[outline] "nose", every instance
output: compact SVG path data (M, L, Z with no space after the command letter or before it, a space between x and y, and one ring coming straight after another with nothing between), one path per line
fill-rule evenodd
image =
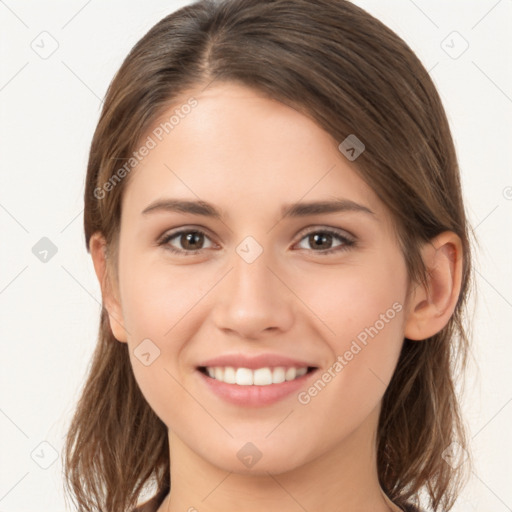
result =
M287 287L285 278L275 267L264 252L250 264L237 254L234 255L232 269L218 288L214 313L214 324L221 330L226 332L235 333L240 337L253 340L260 339L268 334L289 330L293 322L293 292Z

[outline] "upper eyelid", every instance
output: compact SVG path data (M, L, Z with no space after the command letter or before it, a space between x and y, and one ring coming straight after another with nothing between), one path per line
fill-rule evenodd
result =
M308 228L307 227L305 232L301 231L301 239L311 233L320 232L325 232L332 233L338 236L352 240L356 239L355 235L344 229L340 228L316 226L312 226Z
M178 235L185 233L194 232L198 232L207 236L213 242L212 237L207 229L202 227L196 227L192 226L188 227L186 226L182 228L178 228L167 231L165 231L162 235L158 237L157 242L160 242L164 240L173 238Z

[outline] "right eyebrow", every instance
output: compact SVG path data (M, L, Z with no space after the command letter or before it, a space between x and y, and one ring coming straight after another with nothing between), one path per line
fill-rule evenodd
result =
M152 212L164 211L173 212L188 213L198 215L206 216L218 219L222 218L222 213L211 204L202 200L196 201L172 199L160 199L155 201L146 207L141 213L145 215Z

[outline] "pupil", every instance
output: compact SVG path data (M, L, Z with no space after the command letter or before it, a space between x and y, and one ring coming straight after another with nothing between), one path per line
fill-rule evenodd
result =
M203 234L196 232L192 232L187 234L186 234L185 238L186 240L185 247L191 243L193 244L198 242L197 241L196 237L198 237L200 242L202 235ZM192 249L196 249L196 247L191 246L193 247L187 247Z
M327 234L321 234L323 235L315 234L310 236L310 243L312 238L314 241L315 242L311 245L321 246L321 241L325 242L326 240L331 238L331 235ZM316 242L320 241L320 244Z

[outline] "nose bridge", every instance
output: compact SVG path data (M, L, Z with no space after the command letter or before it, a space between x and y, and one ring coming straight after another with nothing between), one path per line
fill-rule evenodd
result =
M275 277L269 269L270 263L270 258L268 253L264 251L254 259L245 259L245 256L238 253L233 259L233 268L231 280L231 284L233 291L233 296L238 296L238 300L255 300L266 299L275 294L269 293L274 287L273 281ZM239 248L240 252L243 249ZM248 251L247 255L251 254Z
M231 273L230 286L230 296L232 297L235 308L245 309L256 308L262 311L270 308L272 302L276 299L279 292L276 288L275 277L269 269L271 264L270 250L265 250L260 246L256 246L254 242L250 240L246 242L243 242L237 247L236 254L233 259L233 269Z
M272 262L271 253L253 240L244 240L237 248L230 265L233 269L229 273L221 289L217 307L216 323L219 328L235 330L245 337L257 336L261 332L270 328L287 328L292 319L289 296L283 283L276 277Z

